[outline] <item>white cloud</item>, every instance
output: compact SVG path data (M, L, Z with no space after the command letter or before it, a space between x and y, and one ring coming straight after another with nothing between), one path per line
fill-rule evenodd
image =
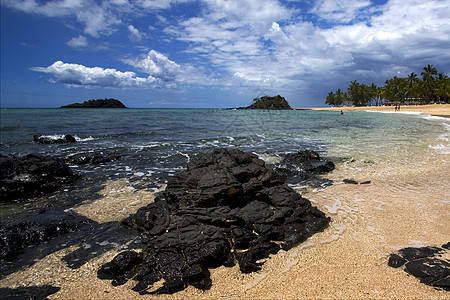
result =
M113 26L121 23L119 11L117 6L120 4L120 8L123 8L123 4L129 3L124 1L106 2L98 3L97 1L89 0L72 0L48 1L42 4L33 0L3 0L2 4L20 11L32 14L37 14L49 17L64 17L71 16L73 17L84 26L84 32L94 37L97 37L101 34L110 34ZM109 5L115 5L115 10Z
M57 61L48 67L34 67L30 69L34 71L52 74L57 79L53 82L59 82L71 87L81 87L92 88L96 87L107 88L129 88L134 87L149 86L152 84L156 84L156 79L151 77L143 78L137 77L134 72L122 72L115 69L106 69L98 67L88 67L77 64L65 63L61 61Z
M150 75L146 77L138 77L135 72L128 71L124 72L109 68L93 67L87 67L83 65L70 63L65 63L61 61L57 61L48 67L31 67L32 71L47 73L53 75L55 79L50 82L54 82L62 83L70 87L79 87L92 88L96 87L109 88L134 88L138 87L145 88L175 88L181 85L190 84L201 84L212 83L206 76L190 65L180 65L175 62L170 60L164 55L151 49L146 56L142 56L135 59L128 59L123 61L141 71Z
M140 71L148 74L152 77L172 86L175 86L179 84L205 84L207 80L207 76L192 66L187 64L181 65L171 60L164 55L154 50L151 50L146 54L133 59L125 59L124 62L134 67Z
M128 28L127 26L130 35L129 36L131 40L136 42L140 42L145 35L132 25L128 25Z
M361 13L363 9L368 8L372 3L368 0L320 0L315 2L315 6L312 8L311 12L317 14L320 18L331 22L342 23L348 23L358 18Z
M66 42L67 45L71 47L76 48L87 47L88 45L87 39L85 36L79 35L79 36L72 38L70 41Z

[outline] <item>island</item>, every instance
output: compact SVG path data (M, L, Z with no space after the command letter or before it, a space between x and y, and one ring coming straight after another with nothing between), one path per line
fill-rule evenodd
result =
M253 102L250 106L237 108L240 109L257 109L278 110L289 110L293 109L291 107L285 98L279 95L273 96L274 97L268 96L267 95L260 98L255 98L254 97Z
M94 99L86 101L82 103L75 103L63 106L60 107L63 108L127 108L122 102L116 99L110 98L108 98L103 99Z

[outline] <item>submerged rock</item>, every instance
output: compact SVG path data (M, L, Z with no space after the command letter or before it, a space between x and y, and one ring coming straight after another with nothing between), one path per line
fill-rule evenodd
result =
M320 157L319 153L309 150L301 150L296 153L287 154L282 161L277 169L280 172L286 175L287 179L287 183L296 184L300 182L307 181L316 186L325 184L331 185L331 181L320 178L316 175L330 172L335 169L334 163Z
M450 291L450 263L441 257L445 252L450 253L450 242L440 247L409 247L399 250L399 254L392 254L389 259L388 263L389 267L398 268L404 265L404 270L408 273L419 279L422 283L449 291Z
M115 161L121 158L121 154L115 153L114 153L92 152L94 153L87 153L77 154L66 157L65 161L68 163L76 165L94 164L98 164L110 162Z
M68 135L58 135L52 136L38 135L34 135L33 137L35 142L41 143L44 144L51 144L70 143L74 143L78 141L72 135L66 134Z
M154 203L142 208L134 215L124 220L122 224L139 230L147 246L141 254L130 251L121 253L109 263L105 264L98 272L99 278L114 280L112 284L121 284L131 277L139 282L133 290L146 294L155 282L164 279L164 285L153 293L173 293L183 289L190 285L202 289L209 289L212 283L208 269L220 266L232 266L237 262L241 271L245 273L257 271L271 254L276 254L281 248L287 250L327 227L330 220L306 199L284 184L286 176L266 167L264 162L255 155L237 150L218 149L211 153L199 154L189 162L187 168L170 179L165 192L157 197Z
M31 154L24 157L6 156L0 156L0 201L3 202L32 197L57 190L63 186L76 180L78 177L62 160L45 156L33 155Z

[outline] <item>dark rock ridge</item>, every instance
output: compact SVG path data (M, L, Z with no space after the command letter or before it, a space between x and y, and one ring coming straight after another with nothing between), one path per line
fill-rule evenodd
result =
M33 136L35 142L41 143L44 144L51 144L70 143L74 143L78 141L72 135L66 134L68 135L63 135L59 136L55 135L56 136L36 135Z
M414 247L410 247L399 250L398 254L391 254L388 263L388 265L394 268L398 268L404 265L404 270L408 273L419 279L422 283L449 291L450 291L450 265L449 261L440 257L445 253L450 254L450 242L439 247L422 247L418 248Z
M32 197L57 190L63 186L76 180L79 176L72 171L62 160L45 156L33 155L31 154L24 157L6 156L0 156L0 202L3 202Z
M75 103L63 106L60 107L62 108L127 108L123 103L116 99L111 98L105 99L107 98L103 99L94 99L86 101L82 103Z
M325 159L321 158L318 153L310 150L301 150L296 153L291 153L286 155L283 160L280 164L277 169L279 172L283 173L288 177L287 182L293 184L298 183L304 181L316 181L321 182L316 177L317 174L321 174L325 173L330 172L335 169L334 163Z
M264 96L260 98L257 98L253 99L253 103L250 106L237 108L240 109L256 109L277 110L289 110L293 109L291 107L285 98L279 95L271 97L272 96Z
M306 199L284 184L286 176L266 167L264 162L255 155L237 150L218 149L210 153L200 153L188 163L187 168L170 179L165 192L158 196L153 203L138 210L136 214L124 220L122 224L140 230L143 241L147 245L143 252L126 251L119 254L110 262L102 266L98 273L100 279L113 279L113 285L123 284L131 277L139 282L133 289L143 294L149 293L154 283L164 278L164 285L152 293L173 293L192 285L200 289L209 289L212 285L209 269L223 265L232 266L238 262L241 271L245 273L257 271L268 257L282 249L287 250L327 227L330 220Z

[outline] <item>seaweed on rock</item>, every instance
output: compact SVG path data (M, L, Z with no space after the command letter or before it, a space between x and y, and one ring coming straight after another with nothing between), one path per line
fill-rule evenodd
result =
M282 249L287 250L328 226L330 219L299 194L284 184L286 179L284 175L266 167L264 162L255 155L237 150L218 149L210 153L201 153L189 162L187 168L170 179L165 192L157 197L154 203L142 208L134 215L124 220L122 224L139 230L147 246L141 254L131 251L122 252L111 261L102 266L98 272L99 279L113 279L113 284L123 284L131 277L139 282L134 289L142 294L149 293L173 293L192 285L200 289L209 289L212 285L209 269L220 266L233 266L237 262L241 271L245 273L258 271L266 258ZM152 285L164 278L164 285L155 291L150 292Z

